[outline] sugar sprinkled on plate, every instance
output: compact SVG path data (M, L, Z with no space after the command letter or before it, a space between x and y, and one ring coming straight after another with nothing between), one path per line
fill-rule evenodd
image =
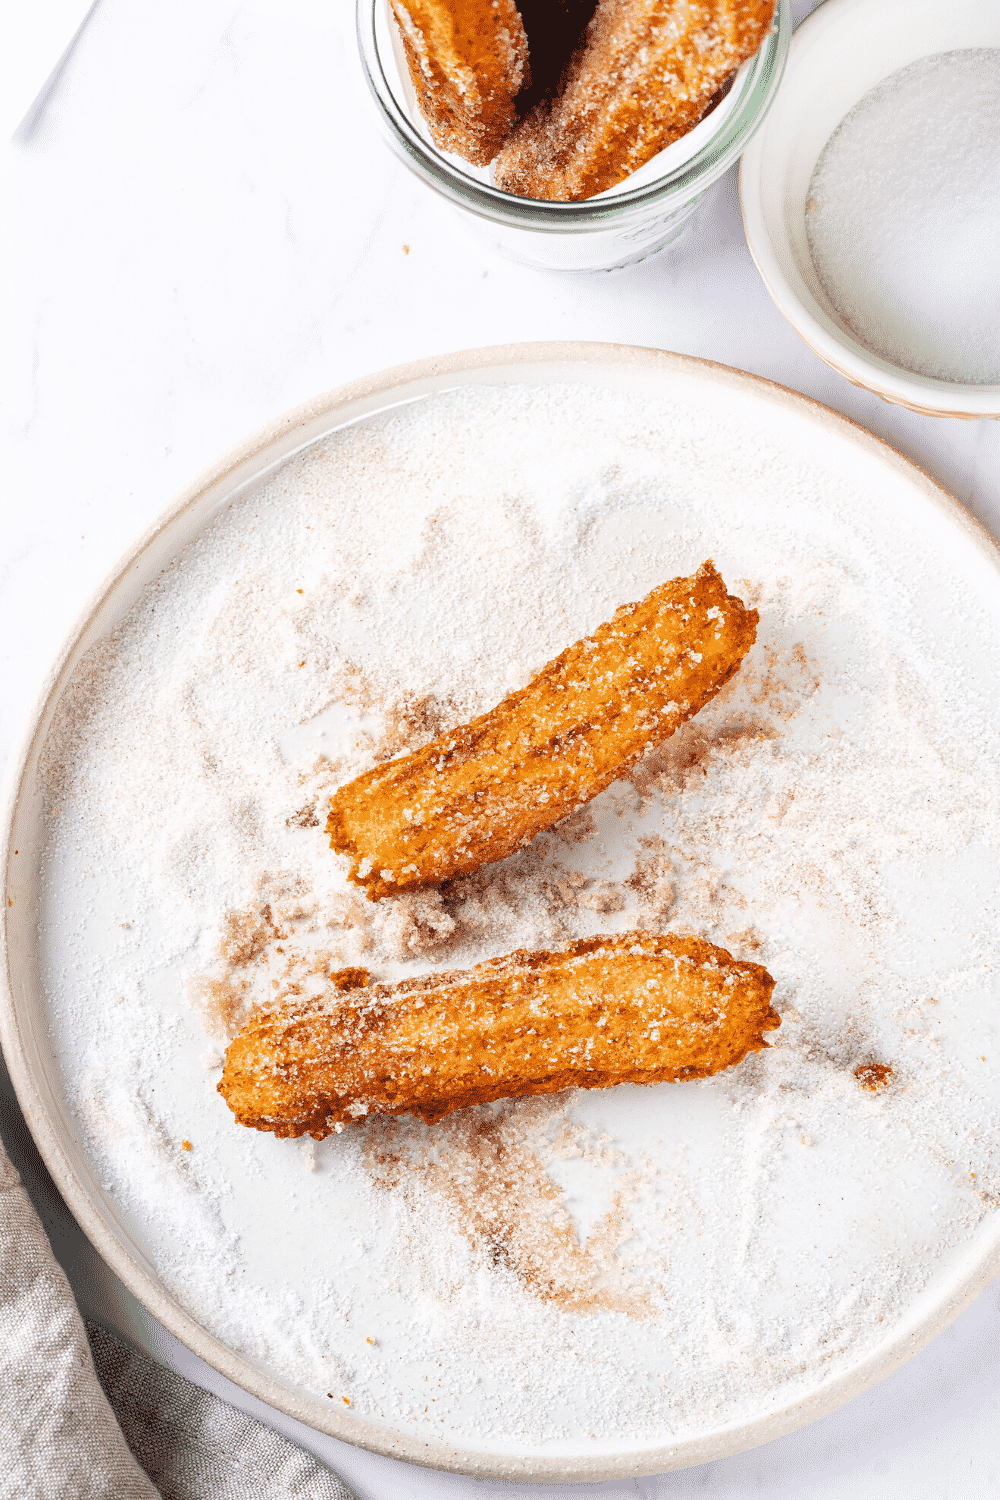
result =
M746 1420L852 1368L906 1319L949 1257L964 1254L1000 1206L1000 1110L991 1058L999 1055L1000 732L995 681L997 618L953 556L815 456L815 434L776 433L752 413L579 386L457 389L352 425L291 458L212 521L81 664L54 720L42 765L49 829L39 938L53 1035L75 1133L164 1286L214 1336L291 1384L387 1429L478 1451L546 1451L546 1444L639 1445ZM362 967L387 980L636 925L692 931L770 968L783 1021L770 1050L705 1083L576 1093L467 1110L438 1126L367 1118L320 1142L279 1141L236 1126L215 1089L221 1050L253 1004L286 988L321 992L331 968ZM758 641L740 672L707 709L608 791L507 861L439 890L368 904L325 843L323 801L333 786L483 710L625 602L708 558L760 616Z
M974 386L1000 382L1000 48L962 49L924 57L886 78L849 111L827 143L814 170L807 199L806 226L811 255L819 280L841 318L863 344L889 362L918 374Z

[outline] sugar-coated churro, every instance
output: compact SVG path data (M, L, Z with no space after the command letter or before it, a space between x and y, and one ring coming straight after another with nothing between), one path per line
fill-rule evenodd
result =
M600 0L582 42L568 67L559 94L537 104L506 140L495 163L496 182L505 190L525 197L565 201L584 200L617 184L695 126L726 79L759 49L773 17L775 0Z
M333 794L327 826L332 849L351 857L350 879L375 899L450 879L503 858L601 792L625 769L691 717L733 676L754 640L758 614L732 595L710 561L696 575L666 582L639 602L622 606L611 619L550 662L529 684L480 717L441 736L415 752L366 772Z
M307 1134L321 1140L333 1130L370 1114L413 1114L432 1124L458 1109L506 1098L557 1092L570 1087L602 1088L623 1083L648 1084L709 1076L768 1046L763 1035L781 1024L770 1002L775 982L761 965L734 960L726 951L697 938L635 932L578 940L561 952L514 952L468 970L430 974L398 983L342 990L333 975L329 998L287 1001L259 1010L229 1046L219 1090L241 1124L284 1137Z
M478 165L488 165L515 123L514 99L530 77L527 42L519 11L513 0L392 0L414 89L434 143L442 150L455 153Z

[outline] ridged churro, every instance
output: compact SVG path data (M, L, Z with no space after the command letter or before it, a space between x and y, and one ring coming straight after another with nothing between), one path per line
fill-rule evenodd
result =
M527 40L515 0L392 0L413 86L434 143L442 150L455 153L478 165L488 165L515 123L514 99L530 77Z
M600 0L582 42L568 67L559 94L536 105L507 139L495 163L496 182L506 191L530 198L569 201L586 199L619 183L695 125L729 76L759 49L773 17L775 0Z
M612 619L550 661L529 684L474 721L441 735L424 748L366 772L333 794L327 825L331 848L351 858L350 878L374 899L451 879L503 858L597 795L628 767L694 715L734 675L755 638L758 614L732 595L710 561L696 575L666 582L639 602L620 607Z
M561 952L514 952L468 970L431 974L401 982L340 991L334 974L329 999L292 1000L259 1010L230 1045L218 1089L241 1124L284 1137L308 1134L320 1140L339 1126L371 1114L413 1114L432 1124L458 1109L506 1098L557 1092L572 1087L603 1088L622 1083L649 1084L709 1076L768 1046L763 1035L781 1024L770 1002L775 982L761 965L734 960L726 951L697 938L635 932L578 940Z

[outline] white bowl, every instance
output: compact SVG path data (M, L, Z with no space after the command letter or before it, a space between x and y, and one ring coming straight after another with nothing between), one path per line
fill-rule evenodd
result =
M933 0L827 0L795 31L785 77L766 121L742 158L740 189L747 243L770 295L797 333L824 361L855 384L923 414L969 418L1000 417L1000 385L967 385L919 375L891 364L857 341L836 311L817 278L806 237L805 206L812 173L827 140L850 109L884 78L924 56L963 48L1000 47L1000 4L995 0L958 0L946 6Z

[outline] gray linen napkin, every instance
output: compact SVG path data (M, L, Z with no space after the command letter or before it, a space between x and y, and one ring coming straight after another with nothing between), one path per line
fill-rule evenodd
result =
M56 1260L41 1222L5 1150L0 1143L0 1496L18 1500L253 1500L355 1500L350 1490L330 1469L286 1439L138 1352L93 1323L84 1326L64 1272ZM32 1144L22 1139L23 1123L12 1099L3 1090L3 1131L33 1181L48 1182L48 1175Z
M156 1500L157 1491L131 1455L98 1382L81 1320L64 1273L53 1257L46 1234L6 1154L0 1146L0 1452L3 1458L0 1492L22 1500L112 1500Z
M333 1472L285 1438L131 1348L105 1330L88 1322L87 1329L97 1373L130 1448L166 1500L352 1500L352 1493Z

